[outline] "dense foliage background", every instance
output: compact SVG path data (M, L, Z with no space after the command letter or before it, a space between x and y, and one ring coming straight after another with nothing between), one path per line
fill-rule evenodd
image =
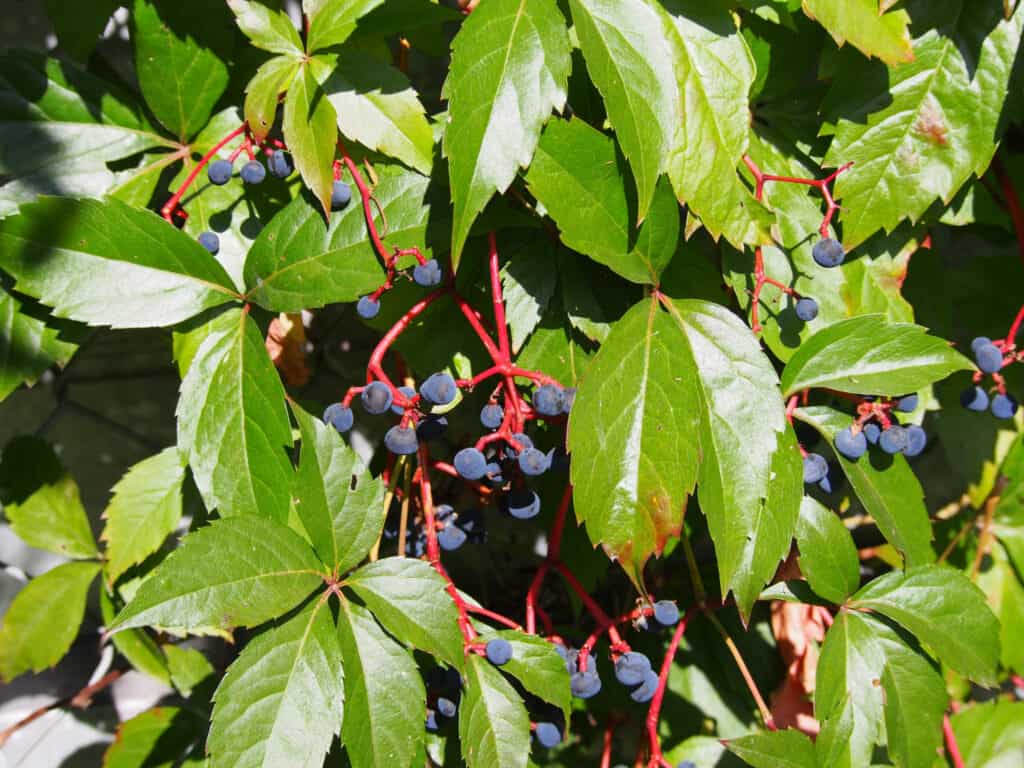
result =
M32 675L64 662L66 690L0 725L0 765L58 755L60 735L41 726L144 677L159 685L159 705L100 726L112 740L64 759L64 766L720 766L1024 766L1024 439L1014 394L1024 395L1017 336L1024 313L1024 9L1015 0L483 0L462 5L421 0L164 0L49 2L5 20L0 70L0 607L0 697L31 690Z

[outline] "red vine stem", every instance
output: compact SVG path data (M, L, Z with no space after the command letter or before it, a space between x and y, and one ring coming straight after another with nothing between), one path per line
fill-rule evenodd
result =
M658 725L660 718L660 713L673 661L688 624L697 610L697 606L691 606L677 625L663 660L659 675L659 683L649 708L645 721L649 745L650 754L648 764L649 768L671 767L668 762L664 759L658 734Z
M955 768L965 768L965 764L958 745L951 723L949 715L945 713L943 721L943 732L947 750Z
M1012 179L999 158L997 157L993 160L992 167L999 181L1003 196L1005 200L1007 209L1013 223L1020 255L1024 260L1024 210Z
M232 131L205 154L187 176L183 183L162 208L161 214L165 220L172 223L172 218L184 194L211 158L233 139L242 134L247 132L247 124L243 123Z

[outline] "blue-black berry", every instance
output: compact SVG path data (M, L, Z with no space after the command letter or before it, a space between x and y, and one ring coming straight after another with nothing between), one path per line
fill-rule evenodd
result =
M209 252L214 255L215 255L219 252L220 244L218 235L210 231L203 231L198 238L198 242Z
M437 285L441 282L442 274L441 268L436 259L431 259L422 264L418 264L414 267L413 274L414 282L423 287L432 287Z
M975 358L978 368L985 373L996 373L1001 369L1003 362L1003 354L993 343L979 345L975 352Z
M331 198L331 210L335 211L343 209L348 205L351 199L352 195L349 185L342 181L338 180L333 182Z
M489 661L496 666L500 666L505 664L513 657L513 650L511 644L503 638L495 638L487 642L485 649L486 655Z
M441 406L448 405L454 400L457 393L457 386L452 376L446 372L439 372L433 374L426 379L420 387L420 396L429 403Z
M911 394L898 399L894 407L898 411L908 413L913 412L918 407L919 397L917 394Z
M266 176L266 169L260 162L253 160L245 164L242 168L240 174L243 181L248 184L258 185L264 181Z
M972 386L962 392L960 398L961 405L966 409L978 412L983 412L989 407L989 398L985 390L978 386Z
M631 651L619 657L615 663L615 677L622 684L628 686L638 685L642 683L646 674L652 669L651 663L648 657L642 653Z
M485 457L483 453L474 447L468 447L461 450L455 454L453 462L455 468L459 475L468 480L479 480L486 474L488 465Z
M229 181L233 172L233 166L230 161L223 159L219 159L209 165L207 171L208 178L211 183L217 185L224 185Z
M446 718L451 718L455 716L457 709L456 704L451 700L443 697L439 697L436 703L436 712Z
M892 455L905 451L909 444L909 440L907 434L906 429L898 425L893 425L883 431L879 440L879 447L885 452Z
M812 484L817 483L826 476L828 469L827 461L820 454L812 453L808 453L803 459L803 481L807 484Z
M439 729L439 727L434 710L428 709L426 713L425 724L425 731L432 733L436 733Z
M396 425L390 428L385 435L384 443L388 450L397 455L408 455L416 452L418 445L416 431L410 427L404 427Z
M360 398L364 408L370 415L379 415L385 413L392 405L393 397L390 389L387 385L380 381L373 381L365 387L361 393Z
M996 418L1003 419L1009 419L1013 417L1017 409L1018 405L1017 401L1011 395L1001 394L997 394L992 398L991 405L991 412Z
M294 166L290 154L282 150L277 150L267 158L267 163L270 174L276 178L281 179L287 178L294 171Z
M403 385L397 388L399 392L403 394L408 400L415 396L416 392L411 386ZM392 412L399 416L404 415L406 408L400 405L396 402L393 402L391 408Z
M991 338L980 336L973 339L970 346L972 353L976 355L979 349L983 346L990 345L991 343Z
M503 408L499 405L491 403L484 406L480 414L480 420L482 425L489 429L497 429L501 425L504 414Z
M925 449L927 442L927 435L924 429L916 424L905 427L905 431L907 439L907 447L902 451L906 457L913 457L918 455Z
M833 238L824 238L816 243L812 249L812 257L817 264L823 267L830 268L838 266L843 263L845 256L845 252L841 244Z
M540 745L546 748L552 748L558 745L562 739L561 733L556 725L550 722L538 722L535 729L534 733L537 740Z
M562 408L563 413L567 414L569 413L574 402L577 390L575 387L563 389L564 400L563 409Z
M865 436L868 443L872 445L876 445L880 437L882 431L879 425L873 422L869 422L863 426L862 432Z
M323 421L341 433L347 432L352 428L354 421L354 416L352 410L339 403L334 403L326 408L323 415Z
M443 550L448 551L454 551L460 548L467 540L467 534L462 529L455 525L449 524L438 533L438 543Z
M564 394L561 388L552 384L544 384L535 391L532 400L534 409L543 416L554 416L562 413L565 402Z
M523 473L529 476L537 476L543 474L549 467L549 461L546 454L538 449L534 448L528 448L520 453L518 457L518 463Z
M572 674L570 680L571 692L575 697L583 699L588 699L596 695L601 689L601 683L600 678L593 664L591 664L585 672L579 671Z
M524 488L511 491L506 499L507 509L510 515L515 518L524 520L534 518L540 511L540 497L530 489Z
M839 453L851 460L856 460L862 456L867 450L867 439L862 431L854 434L850 428L846 428L835 435L835 446Z
M367 295L362 297L358 300L356 309L359 316L364 319L372 319L379 313L380 307L380 302Z
M661 600L654 603L653 608L653 617L657 623L664 627L670 627L675 625L679 620L680 616L678 607L674 601Z
M651 700L656 693L659 683L659 676L653 670L649 670L645 675L643 680L640 686L633 690L630 694L631 699L639 703L645 703Z
M818 304L813 298L807 297L803 297L796 302L795 309L795 313L800 320L807 322L814 320L818 314Z

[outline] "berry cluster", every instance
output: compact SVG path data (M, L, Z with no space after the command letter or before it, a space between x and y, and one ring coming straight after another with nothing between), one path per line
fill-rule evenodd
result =
M1024 353L1016 350L1013 340L1020 323L1020 315L1013 328L1006 339L992 340L986 337L976 337L971 343L971 348L978 370L975 374L973 384L962 393L960 399L962 406L970 411L983 412L988 409L998 419L1012 419L1018 408L1018 401L1006 391L1006 383L1001 371L1006 365L1024 360ZM990 391L985 389L979 384L986 375L992 376L993 385Z

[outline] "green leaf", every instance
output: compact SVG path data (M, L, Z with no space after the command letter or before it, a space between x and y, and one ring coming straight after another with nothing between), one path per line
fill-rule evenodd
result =
M15 277L17 289L54 308L54 314L90 324L126 328L169 326L236 297L230 277L202 246L151 212L138 210L116 200L99 201L46 197L21 207L19 214L0 221L0 266Z
M283 522L288 518L292 469L288 454L292 444L291 429L284 400L285 394L279 377L267 354L259 329L246 311L232 310L209 322L214 329L202 342L182 382L178 408L178 450L191 467L198 488L209 509L217 509L221 515L257 515Z
M633 282L657 284L662 271L674 255L679 233L679 210L667 180L663 179L656 188L647 220L637 233L633 225L636 218L635 196L629 186L629 172L613 140L578 119L566 120L557 119L550 122L542 134L534 160L526 176L530 191L541 203L559 227L562 241L571 248L586 255Z
M860 582L858 553L851 535L837 515L812 498L806 496L802 499L796 530L796 540L800 552L799 561L801 570L814 592L836 604L842 604L847 597L858 589Z
M902 553L909 565L927 564L936 560L931 546L932 532L927 510L924 504L924 493L915 475L902 455L893 456L878 466L872 463L872 455L866 455L857 461L851 461L834 450L836 456L854 491L887 540ZM815 427L833 450L835 435L853 424L853 419L849 415L824 406L813 406L799 409L793 414L799 419Z
M302 42L287 13L283 10L274 10L261 0L228 0L228 5L235 14L237 25L255 47L275 53L296 56L301 56L303 52Z
M830 0L805 0L803 7L805 13L825 27L840 48L848 41L868 57L875 56L891 66L915 60L909 32L910 15L903 9L885 12L886 2L880 8L878 0L853 0L843 3L837 3Z
M211 678L216 672L212 665L202 652L194 648L188 648L172 644L163 645L163 651L166 656L168 669L175 688L182 696L187 697L202 683Z
M343 50L338 57L337 67L322 87L337 114L339 131L348 138L376 151L395 158L421 173L429 174L433 163L433 132L417 93L402 72L362 52Z
M935 9L938 16L913 43L913 61L880 71L866 61L850 61L838 71L825 110L835 131L823 164L832 168L851 161L854 165L836 181L835 194L842 204L843 243L850 250L880 228L890 231L903 219L917 220L937 198L947 204L973 173L981 177L995 153L999 115L1008 88L1015 52L1020 43L1024 14L1020 7L1008 21L996 2L974 8L956 4Z
M53 364L65 365L78 348L74 329L63 328L56 323L49 323L37 316L36 307L24 303L0 287L0 402L23 383L31 385Z
M555 0L491 0L480 5L462 25L452 44L451 64L443 94L449 99L449 121L444 134L444 155L448 157L454 215L452 242L452 266L456 270L472 224L496 190L504 193L515 177L517 170L530 164L542 126L554 109L561 110L566 100L571 48L564 20Z
M313 766L322 764L334 736L340 728L344 701L342 655L326 599L322 598L286 619L274 623L251 641L228 669L214 695L214 706L206 749L210 768L259 768L276 765Z
M114 634L111 639L116 650L137 670L147 674L167 686L171 682L167 659L162 649L145 630L133 629ZM99 590L99 605L104 626L109 626L117 612L111 595L105 587Z
M858 394L896 396L919 391L957 371L971 369L971 363L944 340L927 335L927 329L908 323L890 323L881 315L864 315L836 323L816 333L801 345L784 369L780 383L786 396L814 387L831 389Z
M304 0L303 9L309 20L309 30L306 50L310 53L344 42L355 29L357 20L384 2L384 0Z
M86 61L89 57L109 21L110 17L119 6L119 0L81 0L73 5L69 5L59 0L46 0L46 16L53 26L62 51L79 61Z
M144 161L134 170L114 173L107 164L159 146L173 147L173 142L156 134L135 105L119 95L112 85L80 70L69 62L18 52L0 56L0 100L4 105L0 125L0 217L16 212L18 206L45 194L69 196L100 196L116 185L159 166L159 162ZM164 164L170 154L147 156L163 158Z
M300 62L293 58L285 56L275 56L262 64L247 85L244 107L245 118L257 141L263 140L275 123L279 95L283 92L287 91L299 70Z
M963 765L997 767L1018 765L1021 751L1024 747L1024 702L1013 702L1002 700L996 700L991 702L975 704L953 715L951 719L953 730L964 761Z
M669 124L671 155L665 167L679 200L685 203L715 239L722 235L737 248L748 243L769 243L767 213L742 183L737 173L737 166L747 147L750 116L748 97L756 72L752 54L727 8L698 0L670 0L666 4L671 20L665 24L681 100L682 119Z
M113 496L104 513L107 523L100 540L106 541L106 577L112 583L131 566L141 562L160 547L165 538L174 531L182 515L182 488L185 472L176 448L171 447L131 467L113 489Z
M610 556L617 559L639 588L644 564L651 554L660 552L669 536L678 535L688 494L692 492L697 479L699 455L693 436L698 432L701 417L693 405L699 398L693 360L668 314L661 311L654 300L639 303L612 326L612 330L588 367L580 384L569 419L567 446L574 456L570 466L577 519L585 523L592 543L601 544Z
M368 610L342 598L338 615L337 625L345 670L345 716L342 726L341 739L353 768L387 768L398 765L411 765L423 739L423 726L426 710L426 691L411 652L394 641L377 623Z
M949 697L942 679L926 661L916 654L892 655L888 658L880 681L885 695L885 718L888 753L897 766L909 768L932 768L935 763L935 756L942 743L942 731L938 725L943 719Z
M18 593L3 617L3 623L0 627L0 679L8 681L27 671L38 672L55 664L69 651L83 618L88 590L101 567L96 562L70 562L59 566L32 580Z
M296 167L299 171L306 185L320 202L325 215L329 220L331 209L331 194L334 181L333 164L336 149L337 129L337 115L334 108L319 85L310 67L304 66L302 72L296 76L289 90L284 109L283 133Z
M114 740L103 755L103 768L175 768L186 755L199 752L201 748L193 749L203 736L205 725L204 721L190 710L177 707L157 706L119 724Z
M937 565L924 565L901 571L893 571L872 581L854 595L849 604L851 608L866 609L881 613L898 622L934 651L944 663L961 674L983 685L993 685L997 682L996 671L1000 655L998 621L987 606L984 593L961 572Z
M333 216L330 225L325 224L322 214L306 196L300 195L275 216L260 233L249 252L244 270L249 299L273 311L295 312L338 302L351 302L384 283L385 275L368 237L361 207L354 204ZM386 176L374 192L390 224L392 215L424 213L419 195L425 192L426 180L415 174Z
M321 560L335 572L344 573L356 565L364 558L379 536L385 520L384 489L381 479L373 477L354 451L348 446L335 429L314 418L292 402L291 407L301 431L301 451L293 492L293 499L300 518Z
M726 742L726 747L754 768L816 768L817 764L814 745L806 734L794 729L786 729L779 731L767 731L756 733Z
M572 706L572 700L569 675L565 662L556 650L553 643L535 635L530 635L514 630L503 630L493 635L507 639L513 650L512 658L501 668L503 672L517 679L527 691L560 709L568 722ZM485 640L492 636L488 635Z
M513 353L519 353L530 334L536 329L546 311L558 280L558 272L553 266L556 256L556 250L549 241L538 237L527 241L511 253L501 272L503 294Z
M463 665L463 647L456 606L447 592L444 579L425 561L393 556L369 563L352 574L344 583L356 593L390 633L403 642L433 655L461 671Z
M255 626L287 612L307 596L322 582L323 570L308 544L297 534L280 524L257 517L248 516L217 521L186 536L181 545L141 585L133 598L110 625L109 630L121 630L134 627L153 626L185 631L208 627L224 629Z
M991 562L986 561L986 567L978 572L976 584L986 594L988 603L999 621L1000 629L1001 663L1004 668L1016 670L1024 669L1024 644L1017 642L1017 629L1024 621L1024 587L1016 570L1008 555L1005 545L1000 542L992 545L988 553Z
M135 52L136 72L143 97L157 119L183 142L203 127L209 119L217 102L227 86L229 77L227 63L220 57L230 55L233 41L231 29L222 22L230 18L221 7L212 7L204 0L134 0L132 38Z
M640 572L650 553L659 552L668 536L678 533L687 496L699 480L701 501L715 545L723 589L734 591L742 611L747 612L789 548L802 494L800 457L791 434L786 430L783 403L775 386L775 372L746 327L724 307L699 300L673 301L664 298L665 313L656 300L641 302L618 321L584 376L570 417L568 443L575 456L571 468L577 517L586 523L589 537L618 559L640 589Z
M530 748L530 723L528 714L521 698L499 671L480 655L470 654L467 659L463 694L459 714L459 735L463 758L469 768L527 768Z
M569 0L575 30L590 77L604 101L609 120L632 170L637 189L637 220L642 221L647 215L659 175L665 170L676 131L682 120L682 110L675 68L677 62L669 38L671 23L663 9L652 0Z
M36 490L23 502L6 506L3 511L14 533L31 546L60 554L70 558L83 559L95 557L98 552L86 512L80 499L78 486L70 475L65 474L55 482L44 485Z
M906 743L913 741L919 744L927 741L926 730L941 733L942 714L947 702L942 678L927 658L905 637L880 618L844 609L840 610L826 636L818 663L815 696L815 716L822 724L822 735L829 734L838 718L849 749L847 766L870 765L874 745L880 741L887 702L891 702L894 710L888 717L888 723L897 729L896 736ZM893 690L893 684L905 684L903 690ZM934 752L918 756L933 759ZM895 671L886 676L886 668L891 666ZM907 675L915 680L907 684ZM903 728L914 728L912 734Z

